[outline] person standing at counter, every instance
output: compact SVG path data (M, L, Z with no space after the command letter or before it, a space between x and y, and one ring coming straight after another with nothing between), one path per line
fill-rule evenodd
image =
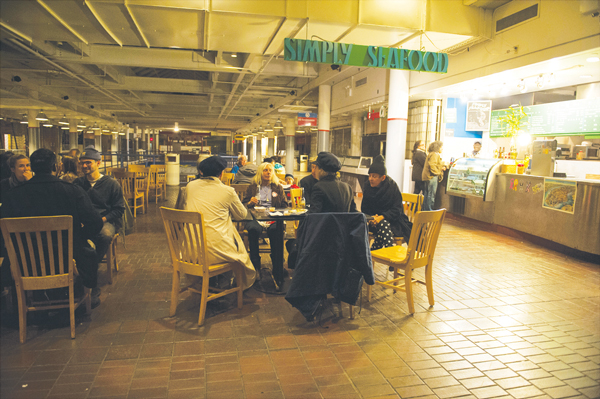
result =
M473 151L470 155L471 158L477 158L481 157L481 152L482 144L480 141L476 141L473 145Z
M441 141L434 141L429 145L427 158L426 159L422 174L422 178L424 185L424 197L423 211L433 211L438 183L443 177L443 173L446 168L441 159L441 155L443 144Z
M361 206L361 211L367 215L371 215L373 219L369 221L369 231L374 234L374 242L371 247L371 251L395 245L394 236L401 236L408 242L412 228L412 224L404 213L402 195L395 181L388 176L383 157L378 155L369 169L369 185L366 185L363 191L363 198Z
M422 174L425 163L427 156L425 149L425 142L422 140L417 140L414 145L413 150L413 155L411 163L413 164L412 179L415 184L414 190L414 194L419 194L423 191L424 193L424 183L422 179Z

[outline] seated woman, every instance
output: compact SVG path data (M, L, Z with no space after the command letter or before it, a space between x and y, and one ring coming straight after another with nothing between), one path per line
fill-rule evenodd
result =
M60 179L71 183L80 176L78 172L78 166L79 162L77 159L70 156L63 156L62 161L61 174Z
M371 216L374 218L369 223L369 231L373 233L375 237L371 250L374 250L394 245L394 236L402 236L407 243L412 229L412 224L404 213L402 199L402 195L395 181L388 176L383 157L378 155L369 169L369 184L364 188L361 208L362 212Z
M248 208L252 208L258 205L266 207L284 208L287 207L287 200L283 188L280 184L273 167L272 163L264 163L259 166L256 174L252 182L246 192L244 202ZM265 227L267 229L267 233L272 243L276 231L274 223L262 224L255 220L247 222L245 227L248 232L248 237L250 249L250 258L256 270L260 272L261 266L261 259L259 253L259 236ZM271 258L282 255L275 252L280 250L272 246L271 249Z
M333 154L328 152L320 152L314 164L316 169L315 174L318 181L312 188L309 213L315 213L338 212L356 212L356 206L352 189L348 184L339 180L336 173L341 169L341 163L337 157Z

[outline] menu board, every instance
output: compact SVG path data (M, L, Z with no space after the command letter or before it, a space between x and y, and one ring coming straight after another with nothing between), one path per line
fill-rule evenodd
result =
M576 100L528 106L524 106L523 111L528 115L521 120L521 130L537 136L553 136L568 135L595 134L600 135L600 98ZM507 109L492 111L490 133L490 137L499 137L505 135L507 128L507 124L498 122L500 118L506 115Z

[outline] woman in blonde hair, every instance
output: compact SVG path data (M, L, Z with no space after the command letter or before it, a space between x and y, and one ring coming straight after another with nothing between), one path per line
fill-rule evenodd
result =
M275 173L272 163L262 163L258 168L257 172L251 184L246 191L244 202L248 208L252 208L258 205L266 207L283 208L287 207L287 200L283 189ZM256 270L260 272L261 264L261 259L259 253L259 235L265 227L271 243L274 242L275 226L273 222L261 225L257 220L251 220L246 225L250 249L250 258ZM281 249L271 247L271 258L282 255L275 253Z

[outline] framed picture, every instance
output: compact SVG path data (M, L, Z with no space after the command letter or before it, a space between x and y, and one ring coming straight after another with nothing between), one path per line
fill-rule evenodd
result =
M467 107L466 124L465 131L489 131L490 129L491 112L492 102L491 100L486 100L482 101L471 101L467 102Z
M544 187L543 208L550 209L572 214L574 213L575 204L577 192L577 182L573 181L544 178Z

